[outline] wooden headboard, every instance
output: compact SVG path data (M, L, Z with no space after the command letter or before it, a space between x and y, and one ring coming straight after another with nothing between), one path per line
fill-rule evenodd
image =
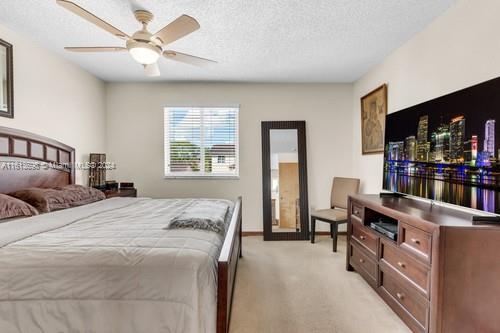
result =
M37 187L46 188L74 184L75 178L75 167L74 163L75 149L58 141L28 132L20 130L0 126L0 193L7 193L29 187Z

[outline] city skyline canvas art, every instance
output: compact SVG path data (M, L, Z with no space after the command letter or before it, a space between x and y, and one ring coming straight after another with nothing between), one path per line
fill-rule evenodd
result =
M361 98L361 118L362 150L362 154L382 153L384 150L384 142L385 120L387 112L387 84L382 85Z
M500 214L500 160L500 131L498 127L500 119L500 77L388 115L386 121L384 160L384 189L490 212Z

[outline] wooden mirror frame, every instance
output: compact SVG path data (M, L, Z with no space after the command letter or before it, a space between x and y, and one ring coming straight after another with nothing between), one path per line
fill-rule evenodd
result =
M309 224L307 170L306 137L306 125L305 121L264 121L261 123L262 139L262 165L263 197L263 218L264 240L310 240ZM270 150L270 129L297 129L299 171L300 212L300 231L296 232L272 232L272 225L271 188L271 173Z
M14 111L13 88L13 48L11 44L1 39L0 40L0 45L6 47L6 71L7 97L6 95L7 100L7 104L8 112L0 111L0 116L10 118L14 118Z

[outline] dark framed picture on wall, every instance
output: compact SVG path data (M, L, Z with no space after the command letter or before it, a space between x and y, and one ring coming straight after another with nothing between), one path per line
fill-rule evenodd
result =
M361 98L361 124L362 146L362 154L370 154L383 153L384 148L385 119L387 112L387 85L384 84L370 92Z
M15 117L14 116L13 104L13 56L12 45L4 40L0 39L0 116L11 118Z

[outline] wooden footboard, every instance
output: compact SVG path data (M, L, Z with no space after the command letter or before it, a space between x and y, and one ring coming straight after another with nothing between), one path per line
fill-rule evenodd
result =
M229 327L233 290L234 290L235 278L238 260L242 254L241 250L242 222L242 199L240 196L235 205L234 211L221 251L218 261L218 278L217 301L217 333L228 333Z

